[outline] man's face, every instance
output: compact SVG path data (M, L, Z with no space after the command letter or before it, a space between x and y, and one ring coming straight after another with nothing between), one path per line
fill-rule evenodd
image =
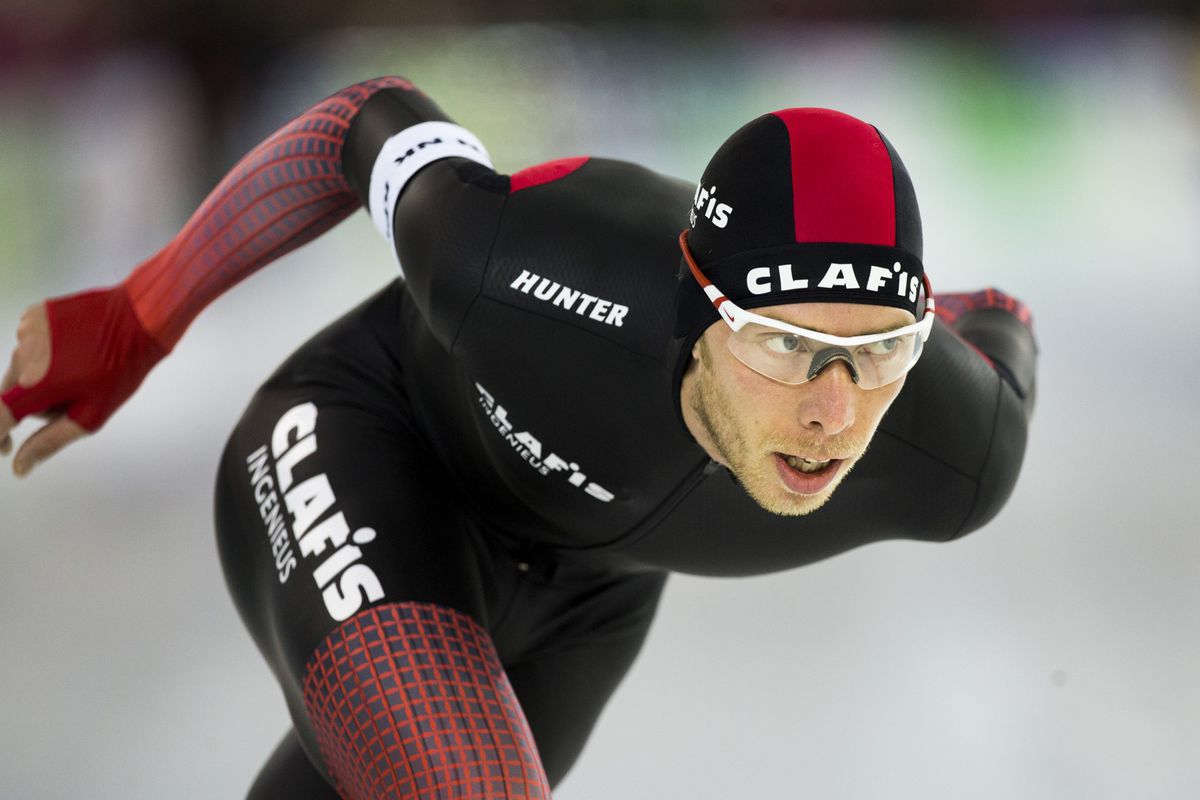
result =
M682 405L689 430L710 456L730 469L749 494L767 511L783 515L809 514L825 503L866 449L882 417L903 386L904 379L866 391L853 382L847 363L837 359L829 364L813 379L800 385L785 385L756 373L733 356L725 344L732 331L723 322L712 325L697 342L682 389ZM758 314L810 329L840 336L848 336L900 327L914 322L912 315L897 308L845 303L802 303L754 309Z

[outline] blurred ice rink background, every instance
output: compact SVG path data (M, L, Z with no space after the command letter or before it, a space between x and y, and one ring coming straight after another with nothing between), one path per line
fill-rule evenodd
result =
M177 30L129 36L130 20L77 1L40 14L0 3L0 348L7 359L20 310L37 299L116 281L172 236L214 181L245 149L320 97L367 76L405 74L486 142L501 172L575 153L627 158L692 181L731 130L760 113L789 105L830 105L877 124L900 151L913 177L924 217L927 267L939 291L999 285L1032 305L1042 348L1038 403L1022 480L996 522L956 544L881 543L802 570L741 581L674 577L646 648L557 798L949 798L1047 800L1200 798L1200 422L1200 27L1195 13L942 17L807 16L764 2L737 13L712 0L690 20L552 17L524 23L402 25L402 11L342 15L316 26L312 2L257 29L233 16L181 45ZM396 274L390 254L361 212L325 237L258 274L211 307L104 431L44 464L22 483L0 468L0 798L239 798L288 723L280 693L234 613L219 572L210 525L211 478L225 437L254 388L291 349ZM485 4L456 1L441 9L440 22L481 20Z

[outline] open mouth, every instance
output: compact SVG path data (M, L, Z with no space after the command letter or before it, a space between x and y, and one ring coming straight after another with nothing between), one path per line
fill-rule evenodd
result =
M776 452L774 456L779 476L786 489L794 493L804 495L818 494L829 486L838 474L840 466L844 463L842 459L833 459L823 460Z
M785 459L789 467L806 474L812 474L820 472L828 467L834 460L825 460L823 461L790 455L786 455Z

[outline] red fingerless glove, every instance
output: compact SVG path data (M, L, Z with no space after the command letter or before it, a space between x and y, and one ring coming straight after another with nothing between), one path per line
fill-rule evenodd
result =
M133 393L151 369L167 353L143 328L133 310L124 285L93 290L46 301L51 337L51 365L45 377L31 388L17 386L0 396L17 420L34 413L65 411L68 417L90 432L98 430L118 407Z

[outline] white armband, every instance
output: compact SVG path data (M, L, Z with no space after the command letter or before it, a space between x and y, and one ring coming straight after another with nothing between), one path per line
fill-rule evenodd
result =
M490 158L480 140L465 128L449 122L429 121L408 127L389 138L379 152L372 170L368 197L370 214L374 224L394 247L393 218L394 208L403 188L419 169L437 160L449 157L463 157L492 168Z

